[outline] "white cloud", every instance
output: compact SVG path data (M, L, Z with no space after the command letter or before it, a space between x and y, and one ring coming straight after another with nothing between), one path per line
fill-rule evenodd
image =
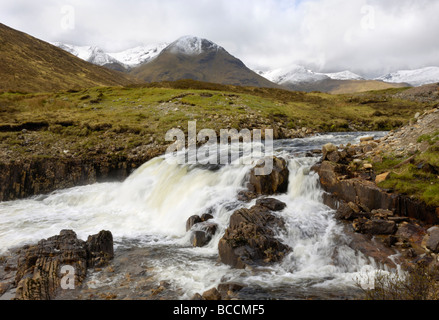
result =
M58 1L54 0L2 0L0 19L3 23L47 41L60 41L83 45L99 45L110 51L116 51L143 43L170 42L183 35L191 34L207 38L223 46L231 53L252 67L264 67L274 68L296 63L303 64L317 71L338 71L347 69L366 75L375 75L403 68L416 68L431 65L439 65L439 43L436 39L439 28L439 1L423 0L235 0L97 0L93 1L79 0ZM66 15L61 10L66 5L73 6L75 17L75 26L73 30L63 29L62 22Z

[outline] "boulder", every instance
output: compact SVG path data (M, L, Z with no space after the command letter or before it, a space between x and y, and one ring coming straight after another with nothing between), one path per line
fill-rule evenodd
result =
M108 265L109 262L114 256L113 239L111 231L100 231L97 235L93 235L89 236L86 243L87 257L87 267L100 267Z
M393 221L384 220L380 219L375 219L359 218L355 220L352 224L355 231L360 233L372 235L388 235L393 234L396 230L396 223Z
M439 227L436 226L429 229L428 230L428 238L426 242L426 247L430 250L435 253L439 253Z
M401 222L403 223L400 223L396 232L395 235L400 241L405 241L421 243L426 234L425 229L418 225L413 223L405 222Z
M204 222L205 222L214 218L213 215L206 213L201 216L201 221Z
M326 159L328 154L333 152L337 151L337 147L333 144L331 143L327 143L329 144L325 144L322 148L322 156L324 161Z
M218 228L218 225L214 223L206 221L198 224L197 225L194 231L193 230L191 236L190 240L191 244L195 247L202 247L206 245L210 242L212 238L215 234Z
M283 158L272 157L273 167L271 171L267 171L266 174L261 175L257 175L255 169L260 169L264 168L264 164L259 164L254 167L250 172L250 179L249 183L253 188L255 193L259 195L270 195L278 193L283 193L287 192L288 188L289 171L287 163Z
M190 241L193 246L196 247L202 247L206 245L209 241L206 232L199 230L192 232Z
M351 221L356 219L362 217L370 218L370 214L367 212L363 212L359 207L359 206L352 202L347 203L343 201L342 200L339 204L335 214L335 218L337 219L344 220L349 220Z
M334 162L336 163L340 161L342 157L341 158L341 154L337 151L332 151L334 152L331 152L326 155L326 159L332 162Z
M249 209L243 208L238 210L233 213L230 219L230 224L218 245L220 261L235 268L243 269L247 266L268 264L273 262L280 261L290 249L289 247L280 242L276 235L274 230L284 228L284 223L282 219L272 213L270 209L261 205L256 205Z
M213 288L211 289L206 291L202 294L202 298L205 300L212 301L216 301L221 300L221 296L220 292L215 288Z
M259 199L256 201L256 205L265 207L273 211L282 211L286 206L286 204L276 199L270 198L262 198L264 199Z
M218 286L218 290L221 296L221 300L229 300L234 298L239 291L240 291L247 286L246 285L239 283L233 282L230 282L226 283L220 283Z
M189 217L186 223L186 231L189 231L194 225L199 223L203 221L198 215L194 215L190 217Z
M15 281L17 286L16 295L16 300L50 300L54 298L61 286L61 280L67 273L63 273L63 266L69 266L69 272L74 272L71 277L69 285L79 286L85 278L88 267L97 265L102 266L110 260L113 256L113 242L111 233L108 231L101 231L98 235L90 236L87 242L79 239L74 231L70 230L62 230L59 235L55 236L39 241L37 245L25 246L18 260Z

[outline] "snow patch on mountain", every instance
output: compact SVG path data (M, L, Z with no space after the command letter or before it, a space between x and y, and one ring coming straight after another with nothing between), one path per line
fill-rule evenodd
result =
M325 75L332 79L337 80L365 80L364 78L359 75L347 70L345 71L344 71L333 73L325 73Z
M166 43L160 43L158 44L154 44L142 46L138 46L130 49L119 52L111 53L107 53L112 57L119 61L121 63L127 66L131 67L135 67L145 63L148 63L160 54L164 48L165 48L169 45Z
M69 44L65 44L56 42L52 44L76 56L81 59L97 65L103 66L104 65L114 63L119 63L119 61L103 51L101 48L94 46L77 46Z
M323 73L315 72L306 68L298 65L294 65L287 68L281 68L273 70L267 71L257 71L257 73L271 81L279 84L292 83L305 83L314 82L318 81L331 79L338 80L364 80L364 78L354 73L349 71L345 71L333 73Z
M167 48L170 52L175 54L196 55L202 54L202 53L214 50L216 51L220 49L218 45L208 40L201 38L193 36L183 36L174 42L170 44Z
M382 76L375 80L379 80L392 83L407 83L413 86L419 86L427 84L439 82L439 67L425 67L425 68L410 70L402 70Z
M294 65L288 68L281 68L273 70L267 71L258 71L257 73L269 80L278 84L292 83L296 83L313 82L322 80L329 79L328 75L316 73L302 66Z

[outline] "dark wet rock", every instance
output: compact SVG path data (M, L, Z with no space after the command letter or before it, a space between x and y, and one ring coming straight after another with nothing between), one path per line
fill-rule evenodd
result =
M197 224L202 222L203 220L198 215L194 215L189 218L188 219L186 223L186 231L192 230L191 229L192 227Z
M114 258L114 252L112 232L108 231L102 231L98 234L89 236L86 243L87 255L87 267L100 267L108 265L109 261Z
M371 214L368 212L364 212L359 206L352 202L347 203L343 201L339 201L338 207L335 214L336 219L338 219L352 221L358 218L370 218Z
M331 152L326 155L326 159L332 162L339 162L341 159L340 153L337 151L333 151L335 152Z
M249 202L252 200L256 199L259 196L254 192L246 190L243 190L239 192L237 198L240 201L245 202Z
M217 231L218 227L216 223L210 221L214 218L213 215L206 213L201 216L195 215L191 216L187 221L186 226L186 231L191 231L190 242L195 247L202 247L208 244Z
M351 228L345 228L345 232L349 237L350 241L349 243L349 247L364 254L365 256L373 258L377 263L383 264L388 266L391 268L396 268L394 261L390 258L398 252L392 248L390 248L391 236L387 236L381 241L378 239L372 239L377 236L373 236L354 232L352 232ZM385 244L387 240L389 243ZM395 261L398 263L401 261Z
M282 211L286 206L287 205L283 202L273 198L262 198L264 199L259 199L256 201L256 205L265 207L273 211Z
M202 294L202 298L205 300L212 301L216 301L221 300L221 295L219 291L215 288L213 288L206 291Z
M372 235L386 235L393 234L396 230L396 223L392 221L385 220L379 219L375 219L359 218L354 220L353 225L355 231L360 233Z
M395 235L398 239L413 242L421 243L426 234L426 232L424 228L414 223L404 222L403 222L398 225L398 228L395 234Z
M220 283L218 286L218 290L221 296L221 300L229 300L235 297L237 293L247 286L244 284L233 282L229 282L227 283Z
M271 195L279 193L283 193L287 192L288 188L289 171L287 163L285 159L276 157L271 158L264 161L273 161L273 166L272 170L268 170L269 166L265 167L265 163L256 165L250 172L250 185L252 185L256 194L263 195ZM259 173L263 173L259 175Z
M204 300L203 299L203 298L199 293L195 293L192 297L191 300L198 301Z
M59 235L55 236L39 241L37 245L25 246L18 260L17 271L15 277L15 283L17 287L16 294L16 299L21 300L53 300L60 289L62 278L68 273L62 273L64 265L70 268L69 272L74 271L74 279L70 280L74 286L79 286L85 278L88 266L102 265L107 262L112 258L113 246L111 233L107 231L103 231L97 235L90 236L88 242L78 239L75 231L69 230L62 230Z
M191 235L191 240L190 238L191 244L195 247L202 247L206 245L209 241L206 232L198 230L197 231L193 231Z
M195 230L192 231L190 240L191 244L195 247L202 247L208 244L217 231L218 227L219 226L215 223L211 223L213 222L205 221L207 222L203 222L196 225Z
M225 234L218 244L220 261L235 268L243 269L247 266L265 264L280 261L290 249L276 238L274 229L284 229L284 223L282 219L272 213L270 209L260 205L257 205L249 209L243 208L238 210L233 213L230 219L230 225L226 230Z
M201 221L204 222L205 222L214 218L213 215L206 213L207 214L203 214L201 217Z
M229 291L233 292L237 292L241 290L247 286L244 284L239 283L235 282L229 282L227 283L220 283L218 286L218 291L221 292L229 292Z

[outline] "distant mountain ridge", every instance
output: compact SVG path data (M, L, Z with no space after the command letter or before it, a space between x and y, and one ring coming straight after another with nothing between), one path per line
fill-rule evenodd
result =
M439 82L439 67L425 67L425 68L410 70L402 70L391 73L377 78L377 80L393 83L401 83L405 82L415 87Z
M367 78L347 70L330 73L315 72L299 65L292 65L288 67L262 71L251 70L273 83L280 85L292 90L309 91L343 92L343 86L349 86L349 91L355 88L376 90L383 88L406 86L419 86L431 83L439 82L439 67L429 67L412 70L401 70L374 78ZM169 53L180 55L193 56L200 55L208 51L220 51L225 49L208 40L192 36L183 36L171 44L163 43L140 46L120 52L108 53L98 47L90 46L82 47L59 43L54 43L59 47L73 54L82 59L95 64L119 71L130 72L137 75L143 72L133 70L151 62L167 48L171 46ZM188 71L185 75L201 81L204 77L196 76ZM178 77L171 77L169 71L167 76L155 77L157 79L178 79ZM360 81L356 85L353 81ZM339 81L347 81L346 84Z
M119 71L127 72L133 68L150 61L156 57L167 45L166 43L154 44L139 46L119 52L107 53L102 48L95 46L79 46L57 42L52 43L52 44L76 56L81 59L91 63L111 69Z
M95 64L119 71L129 72L139 78L146 81L169 81L187 78L194 80L216 82L225 84L267 86L275 84L291 90L308 91L319 91L333 93L348 93L356 90L365 91L407 86L419 86L439 82L439 67L430 67L412 70L401 70L375 78L368 78L354 73L348 70L329 73L316 72L299 65L294 65L284 68L263 71L253 70L245 70L247 79L234 80L238 75L237 68L239 64L243 71L247 67L237 58L234 62L235 68L233 74L227 76L222 68L214 68L211 60L213 52L220 56L228 51L211 41L193 36L184 36L169 44L165 43L145 45L115 53L107 53L99 47L81 47L58 43L56 45L82 59ZM144 67L162 54L166 56L172 55L179 56L178 60L187 64L187 66L174 62L167 65L172 66L172 70L167 70L164 62L165 58L161 58L161 67L156 63L152 66ZM195 56L207 55L197 63L190 63L188 57L197 57ZM207 74L201 70L201 65L210 70L215 69L216 76ZM253 71L259 76L269 81L268 83L260 78L256 80L255 75L249 76L249 71Z

